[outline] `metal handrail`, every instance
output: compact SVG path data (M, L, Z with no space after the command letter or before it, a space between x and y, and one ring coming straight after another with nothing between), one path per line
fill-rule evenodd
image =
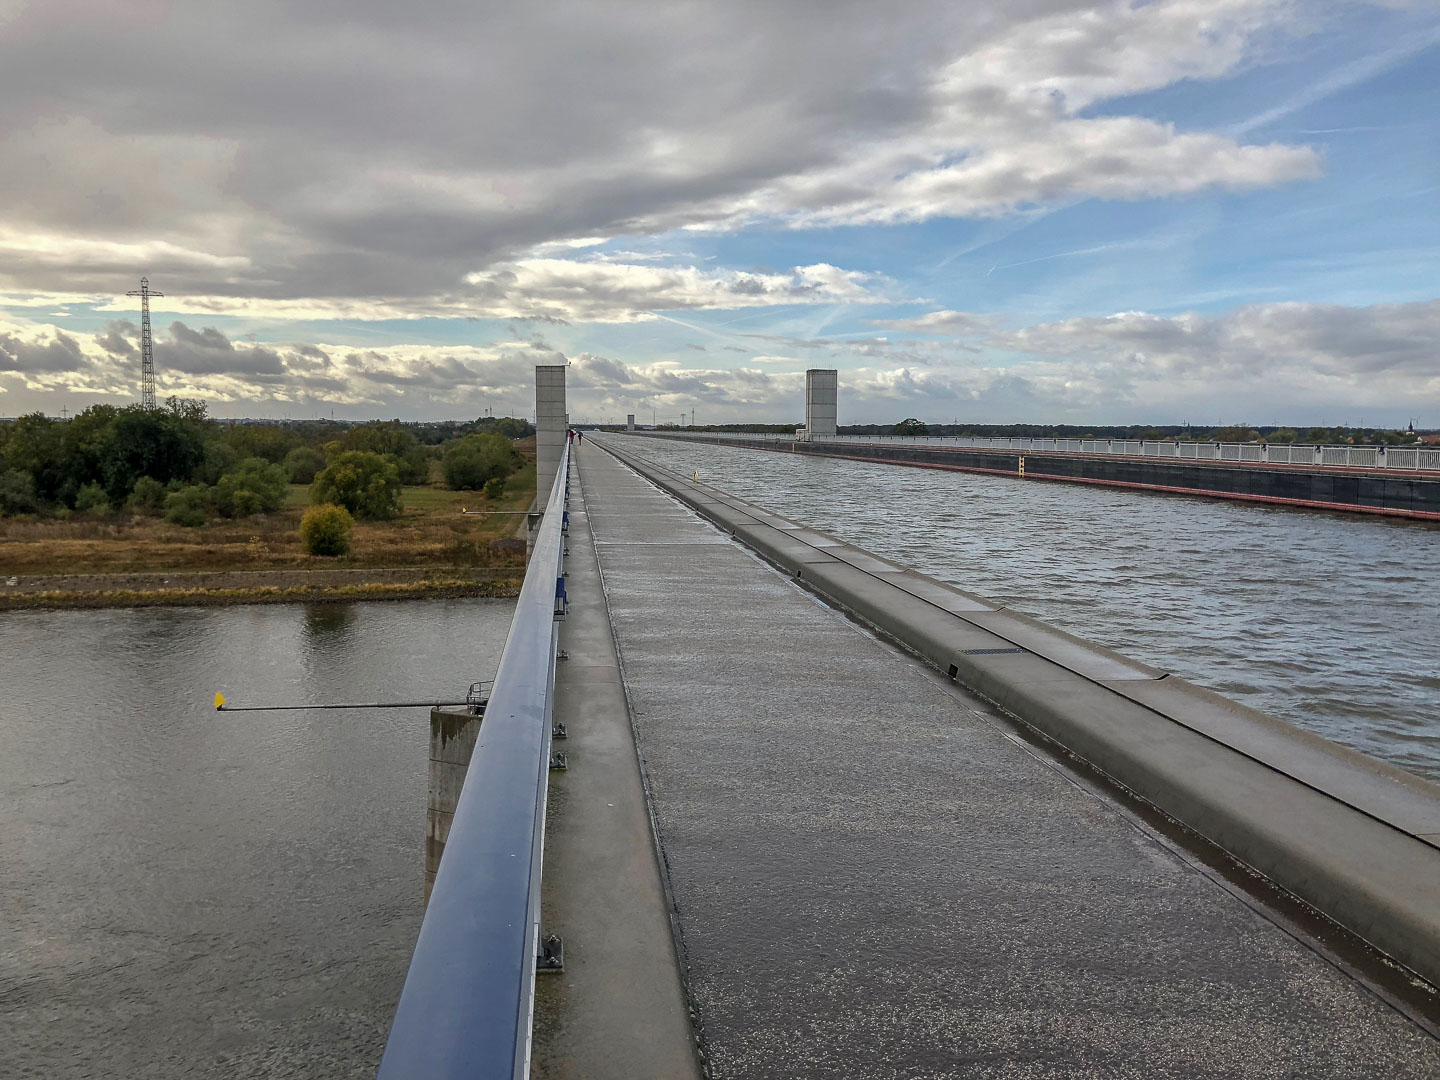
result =
M1306 444L1259 443L1185 442L1139 440L945 436L838 435L811 437L806 441L817 441L885 445L890 444L948 446L1032 452L1060 452L1170 458L1187 461L1214 461L1286 464L1299 466L1421 471L1440 471L1440 446L1321 446ZM795 441L796 436L785 433L659 431L646 433L670 437L768 441Z
M528 1076L530 1062L557 637L557 598L562 592L565 512L569 461L569 444L565 444L497 672L378 1073L379 1080L475 1077L521 1080Z

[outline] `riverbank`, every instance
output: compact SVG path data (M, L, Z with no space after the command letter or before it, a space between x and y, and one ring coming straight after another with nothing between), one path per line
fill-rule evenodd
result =
M122 514L85 518L0 521L0 610L342 601L450 596L514 597L525 565L524 521L534 491L534 465L526 464L499 499L429 486L404 488L402 514L391 521L357 522L349 555L337 559L306 555L297 537L300 519L309 502L309 488L293 485L289 503L275 513L245 519L213 521L200 528L186 528L152 517Z
M514 598L518 594L524 570L522 566L493 568L433 567L213 572L209 573L92 574L49 575L0 579L0 612L55 609L175 606L219 606L244 604L341 602L466 597Z

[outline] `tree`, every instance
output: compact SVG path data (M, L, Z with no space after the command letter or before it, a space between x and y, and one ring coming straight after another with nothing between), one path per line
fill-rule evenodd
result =
M30 474L16 469L0 469L0 516L9 516L26 513L33 513L38 509L34 482Z
M353 520L349 512L342 507L331 504L312 506L303 516L299 531L302 543L309 554L321 556L339 556L348 553L353 529Z
M276 511L283 503L288 493L288 482L283 469L260 458L247 458L232 471L224 475L214 488L213 505L220 514L229 517L241 517Z
M403 427L398 419L390 422L374 422L351 428L338 440L343 450L360 450L382 455L393 455L402 484L420 484L428 480L429 460L415 435Z
M468 435L447 447L442 459L442 470L447 487L456 490L479 490L491 479L508 477L518 463L518 455L509 441L500 435Z
M133 489L138 478L148 476L164 484L174 480L189 480L206 461L207 450L203 423L187 418L181 410L147 410L132 407L116 411L110 418L96 448L99 477L111 499L118 505ZM77 424L96 409L91 409L75 419ZM67 433L67 442L75 441L78 434Z
M506 482L504 478L500 477L492 477L483 484L483 493L486 498L493 501L499 499L504 495L506 488Z
M192 485L171 493L165 499L165 517L168 522L186 527L200 527L206 524L211 509L213 489L200 485Z
M324 468L326 463L324 454L319 450L310 446L300 446L289 451L284 458L283 466L291 483L311 484L318 472Z
M166 487L153 477L142 477L137 480L128 500L128 504L132 511L141 514L157 514L163 509L166 496Z
M525 419L507 416L505 417L483 417L476 420L472 426L472 433L481 434L496 434L511 440L516 440L525 438L535 433L534 425Z
M344 507L357 519L386 519L398 515L401 510L401 484L398 469L379 454L363 451L344 451L334 456L312 484L311 501L317 505L329 503Z
M279 463L303 441L299 435L285 428L273 424L249 423L228 425L224 433L224 439L242 458L257 457L273 463Z
M30 475L33 484L35 497L41 502L53 502L64 480L63 468L65 455L62 440L62 424L37 412L19 417L11 426L5 449L5 458L11 468Z
M82 486L77 492L75 502L76 512L83 513L103 512L110 510L110 501L105 489L97 483L90 483Z
M898 436L923 436L928 434L928 426L916 418L907 418L894 426L892 433Z

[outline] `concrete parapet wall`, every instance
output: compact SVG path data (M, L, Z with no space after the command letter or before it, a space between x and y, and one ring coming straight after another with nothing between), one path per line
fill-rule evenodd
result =
M435 709L431 711L426 836L425 898L428 902L482 723L482 716L467 709Z
M605 449L810 587L908 646L937 667L1084 759L1154 806L1199 833L1429 981L1440 986L1440 787L1150 667L631 456L605 443Z
M854 442L828 442L811 435L804 439L757 441L706 435L688 438L721 445L1008 476L1033 480L1050 480L1292 506L1433 520L1440 520L1440 478L1402 473L1312 466L1121 457L1060 451L1028 451Z

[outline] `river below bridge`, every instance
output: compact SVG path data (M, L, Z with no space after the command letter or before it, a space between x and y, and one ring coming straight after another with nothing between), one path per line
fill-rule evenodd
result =
M41 612L0 616L0 1077L373 1077L422 915L428 722L427 709L216 714L209 703L218 689L235 703L424 700L437 693L463 696L470 679L491 678L508 630L513 601L456 600L338 605Z
M1209 688L1432 780L1440 780L1440 525L1368 516L1314 512L1192 497L1134 493L1086 485L1036 481L618 435L627 449L742 498Z

